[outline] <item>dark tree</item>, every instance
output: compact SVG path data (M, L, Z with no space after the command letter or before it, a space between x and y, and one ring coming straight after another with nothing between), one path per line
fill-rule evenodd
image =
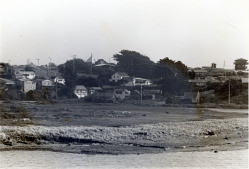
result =
M63 91L66 97L71 98L73 97L73 92L74 88L77 83L77 73L88 73L90 72L89 65L86 63L81 59L73 59L75 60L70 60L65 63L58 66L58 69L62 76L65 80L66 82L66 86L60 90Z
M8 79L11 79L12 77L13 67L7 63L0 63L0 69L1 69L0 73L0 77Z
M26 71L34 71L34 67L30 65L26 65L24 69Z
M77 85L84 85L86 87L91 87L95 86L95 87L100 85L99 81L98 80L98 79L91 77L80 77L78 78L77 79Z
M111 78L111 74L112 75L115 73L116 69L115 67L107 67L109 68L101 67L93 67L93 73L96 75L98 75L98 82L100 86L104 85L108 85L110 84L109 79Z
M242 91L242 82L239 80L229 80L224 83L221 83L213 84L213 90L214 90L216 95L218 95L221 99L224 98L228 98L229 92L229 83L230 85L230 96L235 96L241 93Z
M185 65L180 61L175 62L167 57L163 59L160 59L158 63L156 65L153 73L153 77L157 79L156 83L161 86L161 88L164 94L167 95L183 95L183 93L190 90L191 89L189 84L188 81L189 78L187 66Z
M155 63L149 59L150 58L135 51L123 50L121 51L113 56L113 57L117 62L117 69L122 72L126 72L129 76L132 76L146 78L150 78L152 77L152 73L155 65Z

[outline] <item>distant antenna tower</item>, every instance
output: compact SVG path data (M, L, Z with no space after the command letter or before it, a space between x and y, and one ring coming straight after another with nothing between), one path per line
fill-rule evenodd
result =
M36 59L38 62L38 67L39 65L39 60L41 59Z
M30 64L30 59L27 59L27 64Z

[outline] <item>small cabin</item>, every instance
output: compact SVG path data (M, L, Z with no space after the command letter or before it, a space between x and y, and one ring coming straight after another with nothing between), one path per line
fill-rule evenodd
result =
M116 73L112 75L110 80L108 81L112 81L117 82L121 80L124 80L130 77L125 73L123 72L116 72Z
M16 84L20 86L22 91L25 93L29 92L31 90L36 90L36 82L30 81L32 80L24 79L20 79L16 82L18 83Z
M54 85L53 81L49 80L43 80L42 82L42 86L45 87L50 87L54 86Z
M148 86L152 85L152 84L151 80L142 78L133 78L129 80L128 83L125 84L125 86Z
M81 85L77 85L76 87L75 85L74 93L79 99L82 98L86 97L88 95L87 88L85 86Z

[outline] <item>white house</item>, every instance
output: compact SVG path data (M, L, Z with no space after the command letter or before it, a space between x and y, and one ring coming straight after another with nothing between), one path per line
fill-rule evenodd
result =
M76 85L74 91L74 93L79 99L82 98L86 97L88 95L86 87L85 87L82 85Z
M132 78L129 82L124 85L127 86L148 86L152 84L152 83L149 79L139 78Z
M42 82L42 86L48 87L53 86L54 86L54 85L53 81L49 80L43 80Z
M65 79L56 77L54 80L55 84L57 81L57 83L65 85Z
M124 80L130 77L125 73L123 72L116 72L116 73L112 75L110 80L108 81L112 81L117 82L121 80Z
M22 86L22 90L25 94L26 93L32 90L36 90L36 82L31 81L27 79L19 79L19 83L20 82Z
M21 79L26 78L31 80L35 78L36 74L35 76L35 72L31 71L18 70L17 73L16 71L14 75L16 79Z

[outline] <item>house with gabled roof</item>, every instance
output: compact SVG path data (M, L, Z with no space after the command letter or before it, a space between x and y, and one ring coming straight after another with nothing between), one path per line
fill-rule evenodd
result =
M22 79L26 78L31 80L35 78L35 76L36 76L34 71L29 71L19 70L14 73L14 78L18 79Z
M79 99L82 98L86 97L88 94L87 88L85 86L81 85L76 85L74 91L74 93Z
M108 62L107 62L103 59L98 59L95 63L95 65L106 64L108 64Z
M141 78L135 77L134 78L130 78L126 84L125 82L125 86L148 86L152 85L152 83L150 79Z
M111 81L117 82L121 80L125 80L129 78L129 76L124 72L118 72L114 73L111 77L112 78L108 80Z
M116 64L106 62L104 59L99 59L95 62L94 66L98 67L102 67L107 68L114 67L115 65Z
M21 90L25 93L29 92L31 90L36 90L36 82L32 81L28 79L18 79L17 84L17 85L21 85Z

